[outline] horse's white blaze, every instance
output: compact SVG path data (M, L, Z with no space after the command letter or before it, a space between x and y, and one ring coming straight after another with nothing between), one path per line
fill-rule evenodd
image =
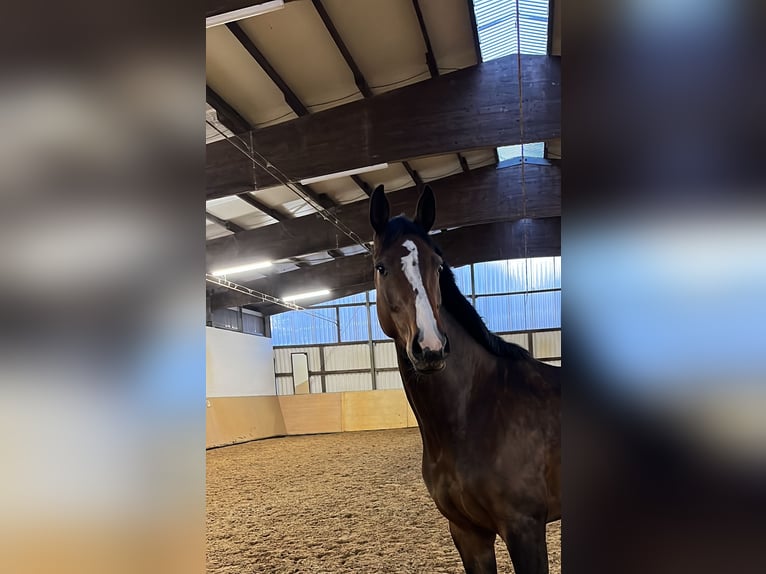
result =
M434 315L423 284L418 258L418 251L416 245L410 240L405 240L402 245L409 251L408 255L401 258L403 272L412 287L415 295L416 322L422 337L421 348L436 351L441 350L443 345Z

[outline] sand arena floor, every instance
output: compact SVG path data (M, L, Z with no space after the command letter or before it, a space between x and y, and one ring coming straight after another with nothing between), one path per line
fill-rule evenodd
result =
M374 573L446 573L463 574L462 565L449 533L447 521L441 516L430 498L420 475L421 443L418 429L404 429L279 438L216 449L207 452L207 570L209 574L258 573ZM548 526L549 561L552 573L560 573L560 521ZM504 544L498 538L496 549L499 572L513 572Z

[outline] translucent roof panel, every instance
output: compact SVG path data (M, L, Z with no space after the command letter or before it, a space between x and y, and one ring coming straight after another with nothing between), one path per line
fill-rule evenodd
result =
M548 17L549 9L548 0L474 0L474 8L481 52L483 62L518 53L536 55L543 55L547 54L548 34ZM517 13L519 28L517 33Z
M523 156L522 155L522 145L512 145L497 148L499 161L503 161ZM542 142L523 144L523 153L524 157L531 157L544 158L544 143Z

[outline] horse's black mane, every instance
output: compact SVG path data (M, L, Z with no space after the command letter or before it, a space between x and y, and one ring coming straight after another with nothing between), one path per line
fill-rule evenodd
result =
M444 260L444 266L440 276L440 287L443 307L459 322L472 338L482 345L485 349L494 355L514 359L530 359L531 356L527 350L515 344L507 342L490 331L474 308L460 291L456 283L451 267ZM389 247L400 238L406 235L414 235L419 237L444 259L442 252L427 233L420 226L403 216L398 216L389 221L382 239L382 245L384 249Z

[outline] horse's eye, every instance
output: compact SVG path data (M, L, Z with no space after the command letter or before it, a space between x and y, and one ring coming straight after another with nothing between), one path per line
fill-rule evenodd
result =
M440 273L442 272L443 268L443 264L440 264L437 269L437 272Z
M381 264L377 264L376 263L375 268L381 275L385 276L387 273L386 268Z

